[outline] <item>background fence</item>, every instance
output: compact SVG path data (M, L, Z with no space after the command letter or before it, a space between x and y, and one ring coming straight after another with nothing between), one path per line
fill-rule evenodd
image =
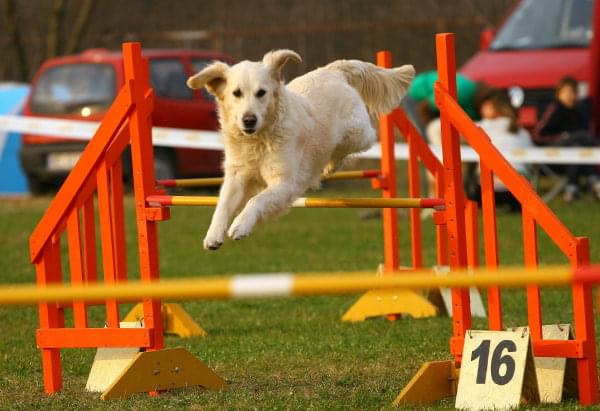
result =
M0 48L8 54L0 62L0 80L29 80L37 67L49 56L67 54L94 47L118 49L122 41L140 40L146 48L191 48L214 49L228 53L238 59L257 59L267 50L281 47L296 49L305 59L299 67L290 67L288 76L293 76L340 57L373 60L374 51L385 49L391 51L398 62L411 62L420 71L435 68L433 33L453 31L461 45L456 59L461 64L478 49L480 31L485 27L495 25L504 17L516 0L341 0L252 0L179 0L172 2L149 0L131 0L126 2L115 0L35 0L35 8L29 0L0 0Z

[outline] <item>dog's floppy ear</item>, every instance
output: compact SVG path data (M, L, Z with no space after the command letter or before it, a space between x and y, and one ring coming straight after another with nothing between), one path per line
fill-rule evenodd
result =
M269 67L279 76L282 69L290 59L296 63L301 63L302 59L299 54L291 50L287 49L280 49L271 51L265 54L262 61L265 65Z
M198 89L206 86L208 92L216 96L221 95L225 87L227 74L229 66L221 62L214 62L206 67L202 70L188 79L187 82L188 87L192 89Z

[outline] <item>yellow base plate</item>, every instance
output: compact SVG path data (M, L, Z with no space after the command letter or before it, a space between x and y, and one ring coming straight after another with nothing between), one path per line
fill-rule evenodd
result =
M429 405L442 399L456 395L458 379L458 370L456 369L453 361L438 361L424 363L416 374L393 402L393 406L410 405Z
M171 303L165 303L161 305L162 309L164 333L169 334L173 334L183 338L196 337L202 337L207 335L207 332L203 329L192 318L179 304ZM127 315L123 321L138 322L143 320L143 303L138 303Z
M203 363L183 348L175 348L138 353L130 363L103 393L100 398L104 400L115 399L124 399L135 393L154 392L178 388L198 386L207 389L222 389L226 387L226 382Z
M389 314L407 314L415 318L420 318L436 316L438 312L438 308L421 294L413 291L402 289L389 289L385 290L371 290L364 294L342 317L342 321L351 322L356 322L363 321L368 318L388 315Z

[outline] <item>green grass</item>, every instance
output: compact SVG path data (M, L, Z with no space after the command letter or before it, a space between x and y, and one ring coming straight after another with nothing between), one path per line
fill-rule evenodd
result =
M126 401L101 402L97 394L85 393L84 388L94 350L63 350L64 390L59 394L48 398L43 393L40 358L35 343L37 312L35 308L0 308L0 409L184 409L341 409L388 409L392 401L424 361L449 358L448 339L451 333L451 320L442 317L418 320L408 318L393 322L377 319L357 324L342 323L339 318L358 296L229 301L196 301L183 303L184 307L210 333L207 338L185 340L167 336L166 346L184 346L231 383L229 388L220 392L202 392L190 389L173 392L154 398L138 395ZM227 242L219 252L205 252L200 245L209 221L211 209L178 208L172 210L172 219L159 225L161 274L162 278L260 272L374 269L382 260L382 231L380 219L360 220L361 210L295 210L277 220L262 224L248 239L238 242ZM35 275L28 261L28 237L50 201L42 199L0 202L0 283L34 282ZM566 225L577 235L590 237L593 261L600 261L600 225L596 221L600 205L589 200L567 206L558 200L551 205ZM505 265L522 264L520 215L498 214L500 260ZM567 290L543 290L545 323L572 322L570 296ZM504 292L505 321L507 326L526 324L525 296L522 290ZM127 198L128 269L134 278L138 273L131 198ZM540 235L540 260L544 265L567 262L544 235ZM424 256L428 264L434 263L435 253L433 222L429 220L424 223ZM401 229L401 259L407 264L410 253L407 226L404 217ZM89 314L94 324L103 324L103 311L95 309ZM374 195L364 185L349 194ZM433 408L451 408L454 401L448 400ZM476 320L473 328L485 328L485 321ZM322 195L340 195L349 193L325 191ZM576 409L576 401L561 405Z

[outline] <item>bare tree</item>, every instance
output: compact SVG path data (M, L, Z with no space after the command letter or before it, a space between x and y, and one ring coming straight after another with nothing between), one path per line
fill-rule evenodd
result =
M16 56L18 79L22 81L28 81L28 68L24 48L20 34L18 29L16 11L15 0L3 0L3 8L5 16L5 25L7 34L11 45Z
M61 29L65 8L65 0L53 0L48 26L48 27L46 58L51 58L60 54L61 48Z
M71 33L68 39L65 49L65 54L72 54L78 51L80 44L81 38L87 27L93 10L96 4L96 0L84 0L82 5L81 5L75 21L74 28Z
M259 58L268 48L297 47L304 56L304 66L289 68L296 74L338 58L372 59L375 50L390 49L399 60L412 62L422 71L435 66L433 34L441 30L455 31L460 46L457 50L457 63L465 61L478 47L479 32L486 26L497 23L517 0L381 0L374 2L358 0L262 0L255 2L244 0L179 0L175 3L143 0L0 0L0 47L5 47L12 58L0 60L0 69L4 78L27 80L31 72L46 58L78 52L82 49L93 47L118 48L121 41L135 39L144 43L144 47L214 48L240 58ZM174 35L193 32L202 33L196 40Z

